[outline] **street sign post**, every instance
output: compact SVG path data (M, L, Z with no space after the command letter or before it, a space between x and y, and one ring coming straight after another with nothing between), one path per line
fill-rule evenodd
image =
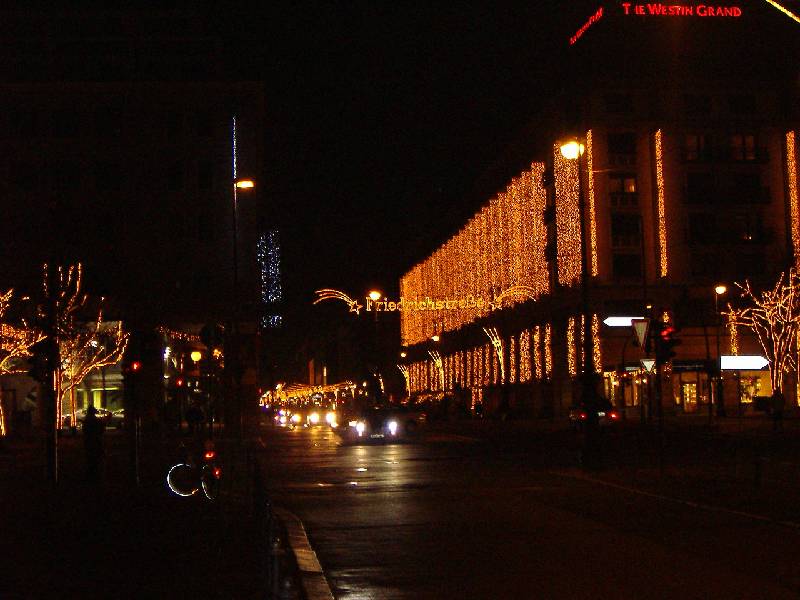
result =
M649 328L650 319L646 318L638 318L636 319L631 319L631 325L633 328L636 335L639 346L643 349Z
M651 358L643 358L639 360L642 366L642 367L646 372L651 373L655 372L655 368L656 360Z
M735 371L748 370L760 370L767 366L769 362L765 357L758 355L739 355L737 356L725 355L720 356L720 366L721 370L731 370Z

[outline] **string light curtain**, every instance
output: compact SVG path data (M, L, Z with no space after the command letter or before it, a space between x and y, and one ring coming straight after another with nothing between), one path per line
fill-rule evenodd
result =
M788 131L785 137L787 180L790 204L791 234L794 256L794 262L796 267L800 267L800 202L798 184L796 138L795 131Z
M547 238L543 215L546 204L546 194L543 184L544 164L534 162L528 170L512 180L505 191L492 198L463 228L426 259L416 265L400 279L400 293L406 302L428 298L434 301L456 300L456 308L440 310L401 310L401 334L404 345L413 345L427 340L435 333L454 331L488 314L490 301L504 290L516 285L528 286L537 297L549 292L548 265L544 255ZM511 296L503 301L509 307L526 299L521 296ZM457 305L471 297L474 302ZM484 301L478 308L478 298Z

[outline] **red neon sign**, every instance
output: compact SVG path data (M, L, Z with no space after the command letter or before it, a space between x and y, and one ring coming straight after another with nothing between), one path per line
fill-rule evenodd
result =
M742 9L738 6L707 5L703 4L693 5L653 3L637 4L629 2L622 2L621 6L625 15L647 16L716 17L742 17Z
M603 7L601 6L577 31L569 40L569 44L571 45L575 44L580 37L585 33L587 29L602 18L603 14Z

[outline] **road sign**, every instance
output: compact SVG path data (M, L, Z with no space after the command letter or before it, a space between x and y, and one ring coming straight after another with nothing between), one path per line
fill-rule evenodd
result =
M769 364L768 360L762 356L756 355L741 355L737 356L723 355L720 358L720 366L721 370L760 370Z
M638 343L640 347L644 347L644 343L648 332L650 319L646 318L642 318L640 319L632 319L631 324L637 337Z
M618 316L609 316L602 322L606 325L610 327L627 327L631 326L633 320L641 319L644 317Z
M641 358L640 362L644 370L649 373L653 373L655 369L655 365L656 361L655 359L647 358Z

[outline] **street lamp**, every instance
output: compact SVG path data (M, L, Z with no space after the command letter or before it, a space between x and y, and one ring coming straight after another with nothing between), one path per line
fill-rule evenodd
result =
M438 334L434 334L431 338L432 341L434 342L438 342L440 341L440 337Z
M720 334L720 323L719 298L727 292L727 286L720 284L714 287L715 326L716 340L717 368L717 383L716 387L717 409L717 416L725 416L724 400L722 396L723 392L723 386L721 366Z
M233 268L233 303L231 315L232 319L231 336L231 349L230 356L226 358L231 369L232 381L239 412L239 432L240 440L243 436L243 415L244 409L239 389L239 382L241 371L238 361L238 320L239 304L238 281L238 194L240 190L252 190L255 186L254 180L247 178L235 178L235 163L234 168L232 215Z

